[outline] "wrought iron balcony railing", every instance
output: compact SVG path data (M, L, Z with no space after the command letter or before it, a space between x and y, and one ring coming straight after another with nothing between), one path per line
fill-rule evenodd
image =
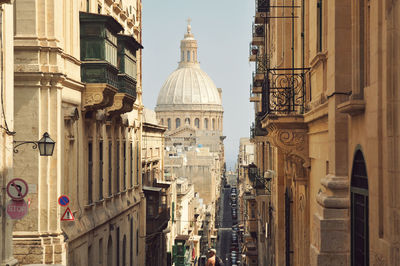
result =
M256 0L255 2L256 12L269 12L270 6L270 0Z
M309 69L297 68L290 69L268 69L267 73L266 88L266 97L265 101L266 105L266 112L270 114L303 114L305 109L306 72Z
M260 74L264 74L266 73L268 69L269 61L266 55L258 55L256 58L256 73Z

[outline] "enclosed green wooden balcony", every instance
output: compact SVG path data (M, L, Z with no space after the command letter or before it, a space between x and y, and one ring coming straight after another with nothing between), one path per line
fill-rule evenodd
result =
M105 108L113 105L114 100L114 96L118 91L119 84L117 58L117 35L123 28L115 19L110 16L83 12L80 12L80 34L81 74L81 81L85 83L84 100L84 105L85 109L92 109Z
M118 76L119 82L119 92L126 93L130 95L136 99L137 91L136 93L137 75L137 59L136 54L137 50L143 48L141 44L136 41L134 37L122 34L118 34L118 66L119 72Z
M81 67L81 78L83 82L90 83L107 83L115 87L119 86L118 85L117 46L117 35L123 28L115 19L110 16L83 12L80 12L80 35L81 57L82 64Z

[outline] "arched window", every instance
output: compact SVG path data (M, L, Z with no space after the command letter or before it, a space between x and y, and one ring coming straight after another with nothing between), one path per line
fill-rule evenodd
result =
M215 120L213 117L212 122L212 130L215 130Z
M181 61L184 61L184 52L182 50L181 55Z
M171 128L171 119L169 118L168 117L167 122L168 130L172 129Z
M181 123L180 118L176 118L176 128L179 128Z
M185 118L185 123L186 125L190 125L190 118Z
M192 54L193 61L196 61L195 56L195 51L193 51L193 56Z
M369 257L369 201L368 182L367 171L364 157L361 150L357 150L354 156L352 169L350 194L351 200L351 265L368 265Z
M160 125L164 125L164 119L161 119L160 123L162 124Z
M205 118L204 121L204 128L207 129L208 129L208 118Z
M112 238L113 237L109 236L107 247L107 265L113 265L113 256L112 249L113 251L112 242Z
M195 127L200 128L200 121L197 117L195 120Z
M191 61L190 60L190 51L187 51L187 62Z

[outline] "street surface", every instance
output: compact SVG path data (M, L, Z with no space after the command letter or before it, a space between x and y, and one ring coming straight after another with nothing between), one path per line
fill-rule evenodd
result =
M220 226L218 232L217 251L217 255L225 262L225 266L230 265L229 260L230 249L232 240L232 218L230 200L231 188L222 188L220 205L219 222ZM227 175L227 180L229 185L236 185L236 175Z

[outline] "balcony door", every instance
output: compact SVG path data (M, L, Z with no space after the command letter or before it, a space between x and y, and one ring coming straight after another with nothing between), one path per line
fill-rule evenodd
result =
M368 190L368 181L365 160L361 151L357 150L354 157L352 170L350 195L351 199L351 266L369 266L369 213Z

